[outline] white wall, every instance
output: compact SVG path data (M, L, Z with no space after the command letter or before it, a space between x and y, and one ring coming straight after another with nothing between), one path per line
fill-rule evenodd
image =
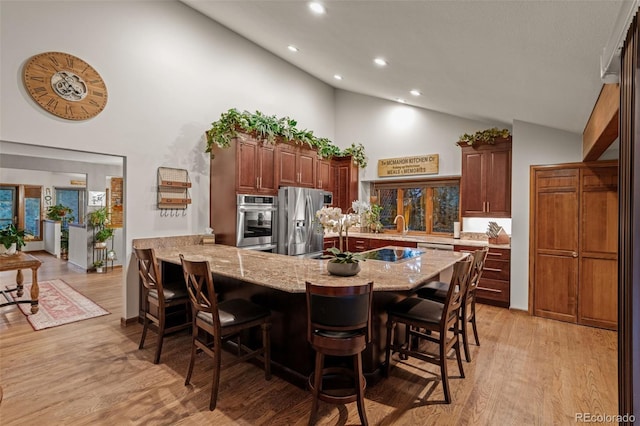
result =
M424 109L341 90L336 90L336 143L344 148L354 143L361 143L365 146L369 166L359 174L361 181L378 180L377 163L379 159L429 154L439 154L439 175L424 175L415 177L459 176L461 172L461 154L460 147L456 145L460 135L493 126L494 125Z
M582 139L581 135L549 128L521 121L514 120L513 127L512 174L512 228L511 251L511 307L517 309L528 310L529 270L529 224L530 194L530 166L539 165L556 164L581 161L582 151Z
M0 6L0 140L125 156L126 256L122 262L129 265L131 238L202 233L209 222L209 161L205 153L204 132L221 113L232 107L296 118L300 128L312 129L316 135L334 139L334 89L265 51L177 1L132 2L1 1ZM96 68L107 84L109 98L105 110L95 118L78 122L59 119L40 108L27 94L21 81L22 66L31 56L46 51L62 51L80 57ZM190 191L193 202L184 217L161 217L156 207L156 171L160 165L188 169L193 186ZM128 279L124 297L126 302L125 318L137 316L137 279ZM136 277L125 270L123 277Z

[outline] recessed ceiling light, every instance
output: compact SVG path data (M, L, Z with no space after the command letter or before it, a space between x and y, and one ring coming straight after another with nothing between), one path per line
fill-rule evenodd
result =
M421 94L420 90L414 89L410 91L410 94L414 96L420 96Z
M396 101L399 103L405 104L406 102L406 100L401 98L396 98Z
M387 61L384 59L379 57L374 59L374 63L379 66L385 66L387 65Z
M290 50L292 52L298 52L299 50L298 48L292 45L288 45L288 50Z
M309 2L309 7L312 12L316 14L321 15L326 13L326 9L321 3L317 2Z
M344 78L341 75L337 74L335 74L334 77L334 79L338 80L342 80Z

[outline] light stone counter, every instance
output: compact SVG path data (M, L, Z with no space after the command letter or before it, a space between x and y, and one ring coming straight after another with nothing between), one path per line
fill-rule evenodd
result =
M157 260L176 264L180 264L179 256L181 252L187 260L208 260L213 273L251 283L291 293L305 293L305 281L323 285L365 284L374 281L374 291L410 291L428 282L438 278L439 274L467 255L466 253L421 249L425 253L417 257L396 262L388 262L373 260L362 261L360 274L353 277L338 277L328 274L326 267L327 260L308 259L250 250L221 245L190 245L192 246L156 248Z

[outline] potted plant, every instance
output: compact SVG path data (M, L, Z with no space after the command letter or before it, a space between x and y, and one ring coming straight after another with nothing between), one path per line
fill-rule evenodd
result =
M103 227L95 233L95 242L96 240L95 247L98 248L105 248L106 246L106 241L114 236L114 229L112 228L107 227Z
M18 252L25 244L25 237L30 234L26 231L17 229L14 224L8 224L7 226L0 230L0 254L11 255L15 254L17 250Z
M502 129L494 128L478 131L473 134L466 134L461 135L457 144L461 146L466 145L473 146L477 144L495 144L496 139L503 138L507 138L511 136L511 132L506 128Z
M259 111L253 113L246 111L241 112L233 108L222 113L219 119L211 124L211 128L205 132L207 146L206 151L213 157L212 149L216 146L224 149L230 147L232 139L238 137L240 132L272 144L283 142L292 142L296 144L305 144L312 148L317 149L318 154L323 158L330 158L334 156L344 156L351 155L355 164L362 168L367 167L367 162L362 144L353 144L344 150L335 145L328 139L315 136L311 130L296 128L297 121L288 117L269 116Z
M97 260L93 262L93 266L98 274L103 272L104 261L102 260Z
M49 207L48 206L46 214L48 220L61 221L65 219L68 221L73 221L74 218L64 218L68 213L72 213L73 211L72 209L62 204L57 204Z
M327 270L330 274L342 276L349 276L356 275L360 270L359 262L365 260L361 254L343 251L343 246L342 233L345 232L346 242L348 249L348 230L350 227L358 224L358 215L354 214L342 214L342 210L337 207L324 207L316 212L316 216L323 229L338 233L339 237L339 248L333 247L327 250L331 254L323 256L323 258L328 258Z
M108 212L106 207L102 207L90 213L87 216L87 220L89 224L94 227L102 227L109 223Z

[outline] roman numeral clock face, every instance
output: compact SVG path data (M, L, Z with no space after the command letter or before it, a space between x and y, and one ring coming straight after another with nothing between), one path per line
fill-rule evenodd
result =
M105 83L97 71L83 60L67 53L55 52L46 52L31 57L25 65L23 76L25 87L33 99L44 109L57 116L70 120L84 120L94 117L103 110L107 102L107 91Z

